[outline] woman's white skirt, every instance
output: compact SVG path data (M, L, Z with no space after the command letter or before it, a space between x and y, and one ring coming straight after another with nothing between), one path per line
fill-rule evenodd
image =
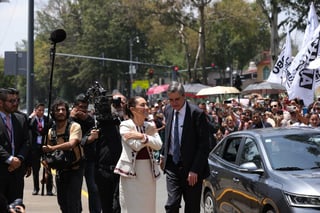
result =
M127 178L120 175L119 196L122 213L156 213L156 181L153 176L151 170L151 164L149 159L144 160L136 160L135 164L136 178Z

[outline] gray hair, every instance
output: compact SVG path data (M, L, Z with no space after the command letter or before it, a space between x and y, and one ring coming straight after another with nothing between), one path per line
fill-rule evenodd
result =
M170 85L169 85L167 93L169 93L167 94L177 92L182 96L186 95L185 94L185 91L183 85L181 83L174 81L173 82L172 81Z

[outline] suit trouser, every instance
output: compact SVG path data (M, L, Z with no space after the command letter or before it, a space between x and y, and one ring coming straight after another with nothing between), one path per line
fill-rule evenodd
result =
M120 176L116 174L114 174L112 169L108 171L100 169L95 171L95 180L98 187L100 198L102 210L103 213L117 213L121 212L121 210L119 200L119 180Z
M175 165L172 161L171 155L167 160L165 174L166 172L166 182L167 186L168 198L165 207L166 213L179 213L179 210L182 197L183 197L185 204L185 213L200 213L200 202L201 198L202 180L198 180L198 182L193 186L189 186L187 181L188 173L190 171L186 171L183 167L179 165Z
M0 166L0 193L4 195L9 203L12 203L15 199L19 198L23 198L24 179L25 169L24 164L13 172L8 172L8 166L10 165L4 164Z
M100 213L101 211L100 197L99 196L98 188L95 182L95 163L87 160L85 163L85 172L84 170L85 179L88 191L88 195L89 195L88 199L89 203L89 212L92 213Z

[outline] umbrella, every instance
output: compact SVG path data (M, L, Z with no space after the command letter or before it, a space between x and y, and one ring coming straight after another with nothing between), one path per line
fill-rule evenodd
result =
M148 89L147 93L145 94L150 95L159 94L168 90L169 84L163 84L165 85L154 86Z
M243 94L248 93L258 93L262 94L264 92L268 94L276 94L283 91L286 91L286 88L280 84L276 83L269 82L265 81L262 82L251 84L245 88L242 92Z
M185 93L190 93L195 94L197 93L202 89L210 87L210 86L205 85L198 83L192 83L183 85L184 87Z
M183 85L184 86L185 94L187 97L194 98L204 98L207 96L197 96L196 94L202 89L210 87L210 86L205 85L198 83L192 83Z
M197 94L197 96L209 95L213 95L228 94L237 94L241 92L236 88L235 87L221 86L214 86L216 87L212 87L201 89Z

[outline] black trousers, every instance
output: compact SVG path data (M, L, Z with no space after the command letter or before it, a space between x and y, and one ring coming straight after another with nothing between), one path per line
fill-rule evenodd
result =
M81 213L82 211L81 200L81 194L82 186L84 171L83 167L78 168L80 169L73 170L61 171L57 171L56 179L57 193L57 198L60 209L62 213Z
M40 187L39 186L39 173L41 176L41 180L43 177L43 170L40 174L41 162L41 154L39 150L33 150L32 153L32 172L34 188L34 191L39 191ZM46 180L46 187L47 193L50 192L52 192L53 184L53 177L51 173L49 173Z
M100 170L96 170L95 175L95 181L98 188L99 193L100 197L102 212L105 213L120 213L121 211L119 200L119 175L113 173L113 170L108 171L99 169Z
M166 163L166 168L165 172L166 174L166 183L167 187L168 197L165 207L166 213L179 213L180 205L182 197L183 197L185 204L185 213L200 213L200 202L201 198L202 180L198 180L198 182L193 186L189 186L187 179L189 171L186 171L181 164L181 163L177 165L173 163L171 155L169 156Z

